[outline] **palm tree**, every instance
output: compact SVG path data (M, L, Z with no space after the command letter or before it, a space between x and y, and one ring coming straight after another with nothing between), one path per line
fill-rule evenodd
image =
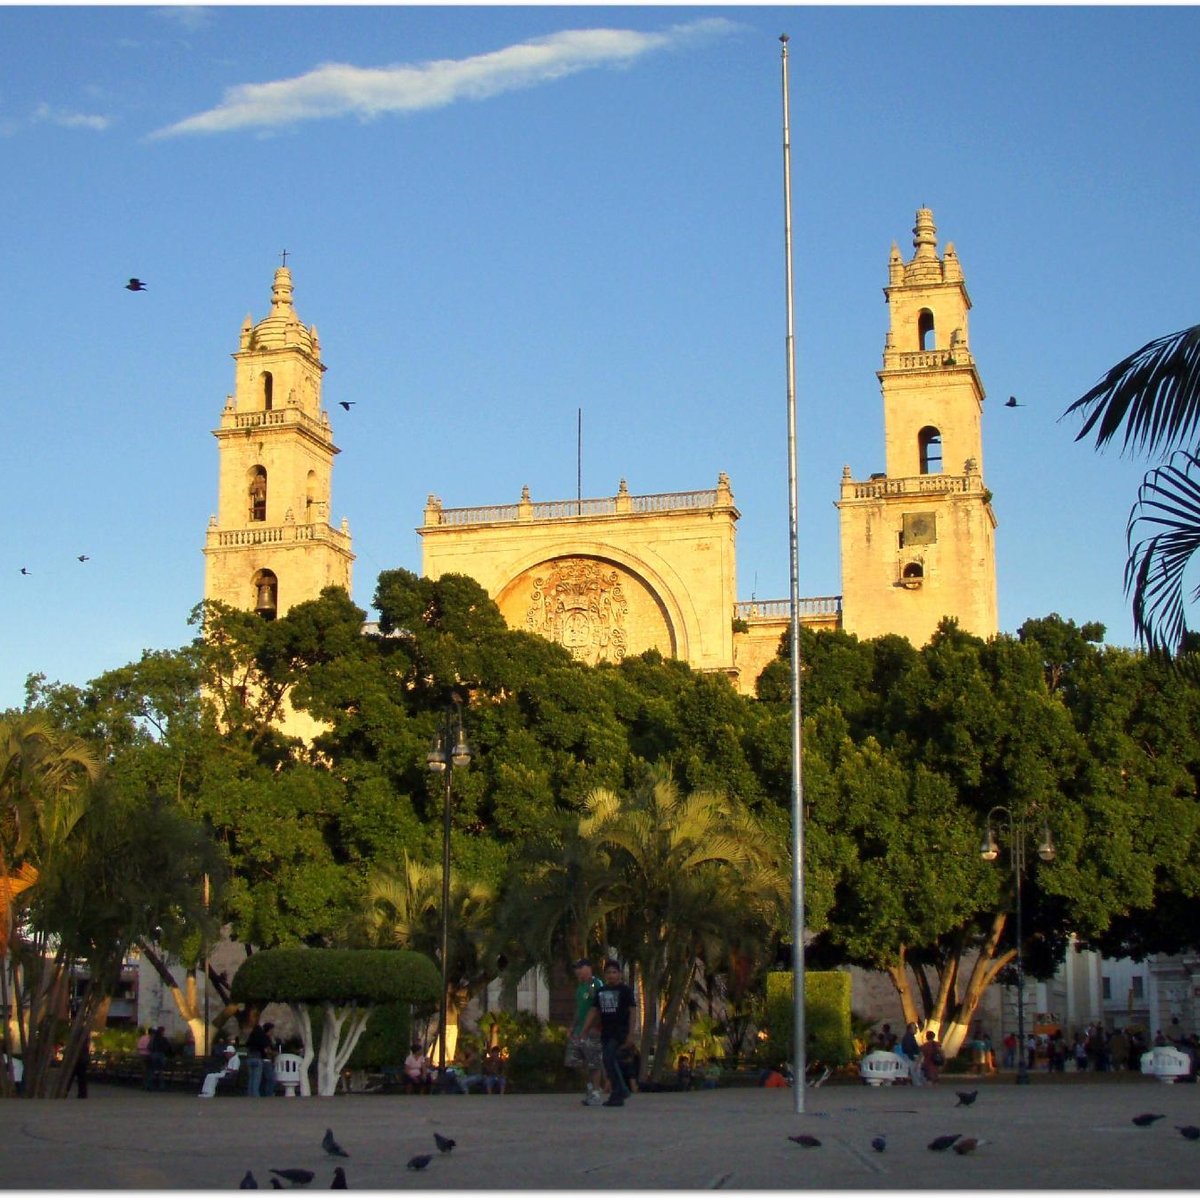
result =
M1125 572L1126 592L1131 593L1134 624L1138 638L1152 650L1177 651L1188 631L1184 602L1200 599L1200 586L1185 594L1184 576L1200 541L1200 324L1151 341L1115 365L1094 387L1067 408L1065 415L1078 412L1085 418L1076 441L1095 431L1097 449L1107 446L1123 428L1122 450L1165 459L1145 475L1127 525L1128 557Z
M683 793L668 774L663 773L625 799L604 788L588 795L578 829L614 874L605 897L610 907L609 934L636 968L644 1000L641 1053L646 1061L654 1038L655 1059L652 1077L659 1080L667 1068L672 1031L691 990L698 960L713 960L748 931L777 923L787 907L780 852L773 851L763 829L746 810L716 791Z

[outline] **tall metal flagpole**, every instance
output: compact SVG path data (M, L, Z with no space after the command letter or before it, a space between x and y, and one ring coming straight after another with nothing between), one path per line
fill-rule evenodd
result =
M804 862L799 574L798 533L797 437L794 340L788 54L788 34L782 34L781 40L783 123L785 248L787 331L786 335L790 561L790 609L792 720L792 879L793 901L792 924L793 952L793 1093L796 1113L804 1113L807 1058L805 1015Z

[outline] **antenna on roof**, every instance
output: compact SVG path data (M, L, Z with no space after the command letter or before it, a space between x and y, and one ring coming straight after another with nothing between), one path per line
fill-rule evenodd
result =
M582 515L582 407L577 409L577 515Z

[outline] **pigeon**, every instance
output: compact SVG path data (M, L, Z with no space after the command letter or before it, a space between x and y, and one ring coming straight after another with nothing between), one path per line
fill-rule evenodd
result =
M304 1186L311 1182L315 1175L313 1171L301 1168L290 1168L286 1169L270 1169L272 1174L286 1180L294 1186Z
M348 1185L344 1168L339 1166L335 1168L333 1180L330 1185L330 1189L348 1189Z
M1200 1127L1191 1125L1176 1127L1180 1133L1185 1139L1195 1141L1200 1139Z
M343 1149L335 1139L330 1128L327 1128L321 1143L322 1148L328 1155L338 1157L349 1157L348 1153Z
M338 401L341 407L348 412L352 405L358 402Z
M20 574L27 576L31 574L31 573L27 568L23 566L20 570Z
M78 561L82 563L84 562L89 561L90 555L82 554L77 556Z
M253 1175L252 1171L248 1170L242 1179L239 1185L239 1189L257 1189L259 1185Z
M407 1164L408 1168L412 1170L422 1170L426 1168L434 1156L431 1154L422 1154L412 1157Z
M1017 401L1016 397L1010 395L1009 399L1005 403L1005 407L1013 408L1027 406Z
M790 1135L788 1139L807 1148L814 1148L822 1145L821 1141L814 1136L806 1134Z
M433 1135L438 1149L441 1153L450 1153L456 1145L455 1139L445 1137L435 1131Z
M978 1094L977 1089L969 1092L961 1091L956 1092L958 1099L957 1103L954 1107L962 1106L966 1107L972 1105L975 1101Z
M129 279L128 283L124 285L126 289L135 292L146 290L146 284L138 278L134 277Z
M965 1137L954 1144L953 1149L957 1154L964 1155L972 1153L978 1146L982 1144L982 1140L974 1137Z
M1163 1118L1166 1114L1157 1114L1148 1112L1144 1112L1131 1119L1134 1125L1141 1127L1149 1127L1156 1121Z
M941 1135L932 1140L928 1145L928 1149L935 1151L944 1151L954 1144L962 1135L954 1134L956 1135Z
M886 1138L881 1135L872 1139L871 1144L872 1149L878 1153L883 1153L886 1148Z

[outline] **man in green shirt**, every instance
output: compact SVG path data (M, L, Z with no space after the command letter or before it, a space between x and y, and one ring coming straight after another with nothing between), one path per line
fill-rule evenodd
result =
M583 1104L591 1106L600 1105L605 1101L600 1088L602 1078L601 1065L601 1043L598 1030L584 1034L588 1016L594 1004L594 997L600 986L600 981L594 977L591 961L581 957L572 964L578 982L575 994L575 1017L569 1035L564 1061L566 1066L580 1068L584 1071L587 1092Z

